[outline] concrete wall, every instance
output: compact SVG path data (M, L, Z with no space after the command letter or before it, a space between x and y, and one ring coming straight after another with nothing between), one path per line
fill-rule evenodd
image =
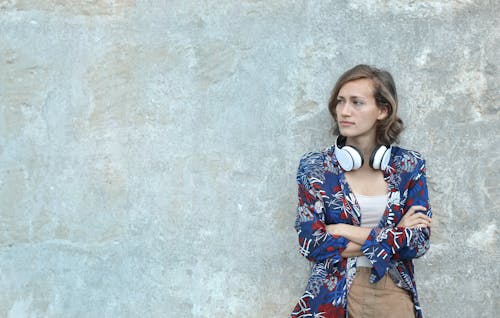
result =
M463 0L229 1L0 0L0 317L286 317L302 293L308 277L308 264L298 253L294 223L296 200L295 174L299 157L306 151L320 149L333 143L326 103L335 80L345 69L361 62L388 68L396 79L401 99L401 115L408 125L401 145L422 151L428 160L428 177L435 218L431 251L416 263L416 276L426 317L493 317L500 307L497 291L499 272L498 228L500 160L498 82L499 40L498 1Z

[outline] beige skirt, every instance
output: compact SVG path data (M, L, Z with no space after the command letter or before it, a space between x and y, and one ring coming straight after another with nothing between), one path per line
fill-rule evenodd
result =
M348 294L348 317L353 318L415 318L415 311L413 302L409 292L396 286L392 279L387 274L375 284L369 282L370 273L371 269L366 267L358 267L356 271L355 277Z

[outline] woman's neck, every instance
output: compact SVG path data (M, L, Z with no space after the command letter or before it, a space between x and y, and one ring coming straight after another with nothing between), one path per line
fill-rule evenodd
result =
M374 136L358 136L353 138L349 137L348 137L346 141L346 145L351 145L358 149L362 154L364 159L365 159L364 165L369 165L369 159L372 153L376 146L376 141Z

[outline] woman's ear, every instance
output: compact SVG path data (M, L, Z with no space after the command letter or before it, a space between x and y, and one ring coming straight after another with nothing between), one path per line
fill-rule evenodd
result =
M383 106L378 107L379 113L377 117L378 120L382 120L387 118L389 110L387 105L383 105Z

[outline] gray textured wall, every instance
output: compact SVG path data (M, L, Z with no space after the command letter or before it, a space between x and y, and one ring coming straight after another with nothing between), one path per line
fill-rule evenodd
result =
M499 281L498 227L500 162L498 82L499 40L498 1L463 0L239 1L151 1L0 0L0 317L286 317L305 288L309 265L298 253L293 225L296 202L295 174L299 158L305 151L318 150L333 143L326 103L337 75L361 61L387 68L395 75L401 99L401 115L408 126L401 145L422 151L427 158L430 193L436 219L430 252L417 262L416 276L426 317L493 317L500 309L500 301L494 285Z

